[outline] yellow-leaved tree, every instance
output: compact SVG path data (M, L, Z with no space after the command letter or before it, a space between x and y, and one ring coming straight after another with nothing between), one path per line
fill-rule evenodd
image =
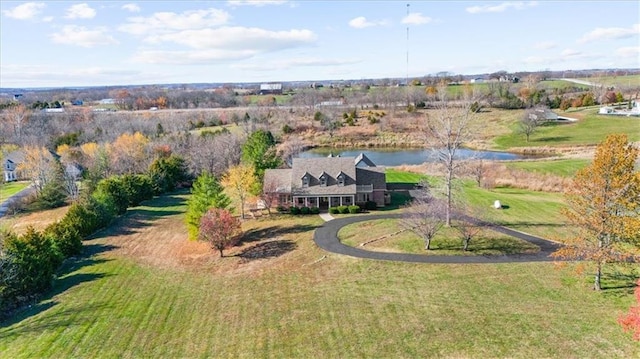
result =
M640 242L640 172L635 170L635 164L638 158L638 149L628 142L627 136L622 134L610 135L597 147L593 162L585 168L577 172L571 184L565 192L567 207L564 213L569 223L580 229L578 235L567 239L564 246L553 255L559 258L591 261L595 266L594 290L600 290L603 266L607 263L620 262L639 256Z
M223 177L221 183L232 198L240 204L241 216L244 220L245 206L246 202L255 190L258 183L255 173L254 165L244 164L239 164L239 165L229 168L228 172Z

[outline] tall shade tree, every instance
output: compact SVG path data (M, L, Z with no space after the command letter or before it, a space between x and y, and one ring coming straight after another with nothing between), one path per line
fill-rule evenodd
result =
M191 195L187 201L187 208L185 216L185 221L187 226L190 239L194 240L198 239L198 235L201 217L211 208L228 209L231 203L230 198L224 193L224 189L215 176L206 172L197 177L193 184L191 191Z
M110 148L111 166L120 174L124 174L143 173L147 169L150 158L147 146L150 140L138 131L133 134L127 133L121 135L111 144Z
M567 240L564 246L555 253L558 258L588 260L595 264L594 290L600 290L603 266L607 263L622 261L637 255L640 244L640 173L633 169L638 158L638 149L628 142L626 135L620 134L610 135L597 147L593 162L587 167L577 172L571 184L566 190L565 197L568 207L564 212L569 223L579 228L579 234Z
M453 201L453 182L464 163L460 158L460 152L463 146L474 139L477 128L476 115L471 109L475 95L468 89L464 90L463 99L454 101L447 99L447 88L438 88L439 98L433 100L435 109L427 114L425 129L425 138L427 145L433 152L434 159L443 166L445 173L444 181L446 201L445 222L447 227L451 225Z
M263 180L265 169L276 168L282 164L282 160L277 154L275 148L275 140L271 132L260 129L252 133L242 147L242 162L253 165L255 170L256 175L260 181Z
M241 224L238 218L234 217L231 212L225 209L213 208L207 211L202 217L200 221L199 232L199 239L208 242L212 248L218 250L222 258L224 255L223 250L236 244L240 239L242 233Z
M229 169L225 176L223 177L222 182L223 185L230 195L237 201L240 206L240 213L242 218L244 219L245 205L248 199L255 190L256 186L259 184L255 174L255 170L252 165L244 164L240 164Z

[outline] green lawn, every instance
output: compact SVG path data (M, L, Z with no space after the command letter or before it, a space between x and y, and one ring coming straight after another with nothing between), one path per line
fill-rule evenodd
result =
M633 85L637 86L640 82L640 75L627 75L623 76L608 76L598 77L580 78L580 80L588 81L594 83L596 83L608 86L626 86Z
M184 196L156 199L130 212L113 226L85 243L89 256L67 264L49 296L0 326L0 358L76 357L81 358L157 358L354 357L398 358L403 357L580 358L628 358L640 356L640 346L617 325L616 318L633 303L628 277L621 288L607 276L604 284L612 287L599 294L589 289L590 275L573 276L573 264L563 269L551 263L476 265L438 265L385 262L355 259L323 252L312 243L313 229L322 222L317 216L279 216L245 222L249 241L221 259L211 250L187 241L183 222Z
M21 182L11 182L5 183L0 185L0 202L5 200L9 197L19 192L23 189L27 187L29 184L29 182L23 182L25 181Z
M586 159L563 159L559 160L529 161L515 161L507 162L506 166L510 168L523 170L547 175L547 174L565 177L572 177L579 170L585 167L591 163L591 161Z
M585 114L583 119L574 123L557 123L540 126L536 132L530 137L530 142L526 143L524 135L517 133L517 119L511 125L512 133L500 136L495 139L495 143L499 149L506 149L514 147L563 146L561 145L594 145L600 143L608 134L617 133L624 133L628 135L630 141L636 141L640 140L640 118L634 117L623 117L596 115L597 109L590 109L589 113Z
M386 183L410 183L415 184L419 183L422 179L427 179L427 176L419 174L403 171L398 170L391 168L387 168L385 172L386 178Z
M364 249L375 251L392 252L400 252L430 255L461 255L465 256L534 253L538 251L538 247L527 242L487 229L480 232L471 240L468 251L462 251L462 241L459 234L455 228L442 228L431 241L429 252L424 249L424 240L413 232L406 230L397 219L382 219L378 220L359 222L345 226L339 231L338 236L342 243L355 247L364 244Z

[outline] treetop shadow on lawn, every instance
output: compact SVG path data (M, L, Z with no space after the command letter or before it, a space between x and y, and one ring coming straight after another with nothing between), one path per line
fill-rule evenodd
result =
M77 324L75 318L79 312L84 314L88 312L95 312L106 306L106 304L98 305L94 305L85 304L79 308L77 306L55 312L55 315L45 315L40 318L21 323L26 319L34 316L60 304L56 301L51 300L46 302L41 302L32 306L8 319L0 324L0 340L7 337L35 332L40 333L47 330L59 328L67 328ZM12 326L14 326L10 329L4 329Z
M10 314L8 318L0 323L0 328L13 325L33 316L35 316L51 308L57 304L52 298L79 284L90 282L108 276L104 273L74 273L80 268L108 261L107 259L98 259L91 257L87 258L81 258L72 262L64 264L59 274L52 287L37 303L19 308L14 312ZM58 326L53 323L47 324L46 328L52 328ZM56 314L56 319L60 316Z
M245 232L241 240L241 243L247 243L269 239L275 239L283 235L301 233L310 231L315 230L318 226L310 225L297 225L293 226L289 226L285 227L279 226L273 226L252 230Z
M261 259L273 258L278 257L294 250L297 248L297 244L290 240L274 240L271 241L260 243L244 250L235 256L242 258L244 262Z
M544 137L532 140L532 142L559 142L568 141L572 138L568 136L556 136L554 137Z
M158 210L158 211L143 209L134 209L132 210L128 210L126 214L118 218L108 227L97 232L90 237L90 239L104 238L110 236L127 235L136 233L138 229L151 226L153 222L164 217L180 214L182 213L181 211L167 210Z

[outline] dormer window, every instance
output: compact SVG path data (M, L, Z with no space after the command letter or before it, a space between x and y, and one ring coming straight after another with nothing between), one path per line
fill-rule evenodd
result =
M309 187L310 181L310 175L307 173L305 173L302 178L302 187Z
M328 175L324 172L319 176L320 184L320 186L325 187L327 186L328 179Z
M344 186L345 184L345 179L346 177L344 173L342 172L340 172L337 177L336 176L338 186Z

